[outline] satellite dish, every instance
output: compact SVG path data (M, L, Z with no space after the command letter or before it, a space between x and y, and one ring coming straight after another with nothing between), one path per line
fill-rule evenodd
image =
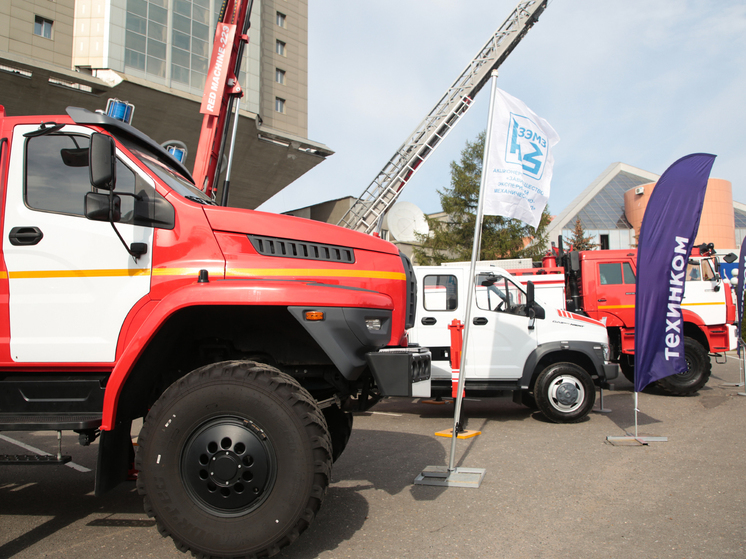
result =
M403 201L396 204L390 209L386 217L388 230L395 239L401 242L411 243L416 242L416 234L425 235L429 233L429 228L424 214L421 209L412 203Z

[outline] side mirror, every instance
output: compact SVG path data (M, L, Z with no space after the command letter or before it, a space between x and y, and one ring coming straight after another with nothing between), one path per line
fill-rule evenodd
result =
M529 281L527 284L527 300L526 307L529 311L530 323L529 329L533 329L533 324L535 319L545 319L545 311L535 300L535 287L533 282Z
M97 133L93 133L90 138L89 161L90 183L96 188L109 191L114 190L116 179L116 168L115 143L113 138L105 134Z
M121 199L119 196L107 194L88 192L85 196L85 216L90 220L109 222L117 222L121 220Z

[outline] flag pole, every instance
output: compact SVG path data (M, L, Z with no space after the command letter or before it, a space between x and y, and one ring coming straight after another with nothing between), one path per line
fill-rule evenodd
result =
M455 468L455 461L456 442L458 437L459 425L465 380L466 359L471 319L471 309L473 302L475 283L476 261L480 253L482 225L484 210L484 188L487 172L486 165L491 141L498 70L493 70L491 74L491 94L487 130L485 141L477 211L469 276L467 280L467 296L465 318L458 384L450 451L449 464L446 468L435 466L429 466L414 480L414 484L427 485L468 487L478 488L486 472L484 468Z

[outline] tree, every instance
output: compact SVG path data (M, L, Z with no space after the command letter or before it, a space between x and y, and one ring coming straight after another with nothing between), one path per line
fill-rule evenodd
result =
M565 242L574 250L579 251L592 250L598 248L599 244L593 242L594 237L591 235L586 236L580 217L578 217L575 222L572 237Z
M482 169L485 138L485 132L481 132L475 142L466 141L466 147L462 150L460 160L451 162L451 186L438 191L443 211L446 215L445 220L427 217L430 234L417 236L421 246L414 248L414 260L421 265L437 264L450 261L465 261L471 259ZM485 216L483 221L481 246L479 260L507 258L530 258L538 260L543 256L547 245L546 228L551 218L545 207L537 230L521 221L497 216Z

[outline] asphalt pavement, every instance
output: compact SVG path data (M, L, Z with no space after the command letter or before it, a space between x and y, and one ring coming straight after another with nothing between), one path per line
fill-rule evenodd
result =
M366 413L356 415L350 444L334 466L331 484L320 513L310 529L277 556L284 559L339 558L503 558L507 559L616 557L701 559L746 558L746 399L743 387L727 385L740 382L739 362L732 356L726 364L715 364L709 384L694 397L671 397L649 392L639 394L638 435L668 438L642 446L614 446L606 438L634 432L634 399L631 384L621 377L614 391L604 392L605 413L593 413L583 423L563 425L548 423L541 414L503 399L465 400L468 428L481 431L475 438L456 441L455 466L487 470L480 488L449 488L414 485L412 480L428 466L449 464L451 440L433 434L452 426L453 403L433 404L407 399L386 399ZM63 451L74 456L69 466L0 467L0 557L184 558L143 512L141 499L130 481L99 499L92 494L97 446L80 447L73 433L63 435ZM28 453L21 444L52 454L57 446L56 433L0 432L0 454Z

